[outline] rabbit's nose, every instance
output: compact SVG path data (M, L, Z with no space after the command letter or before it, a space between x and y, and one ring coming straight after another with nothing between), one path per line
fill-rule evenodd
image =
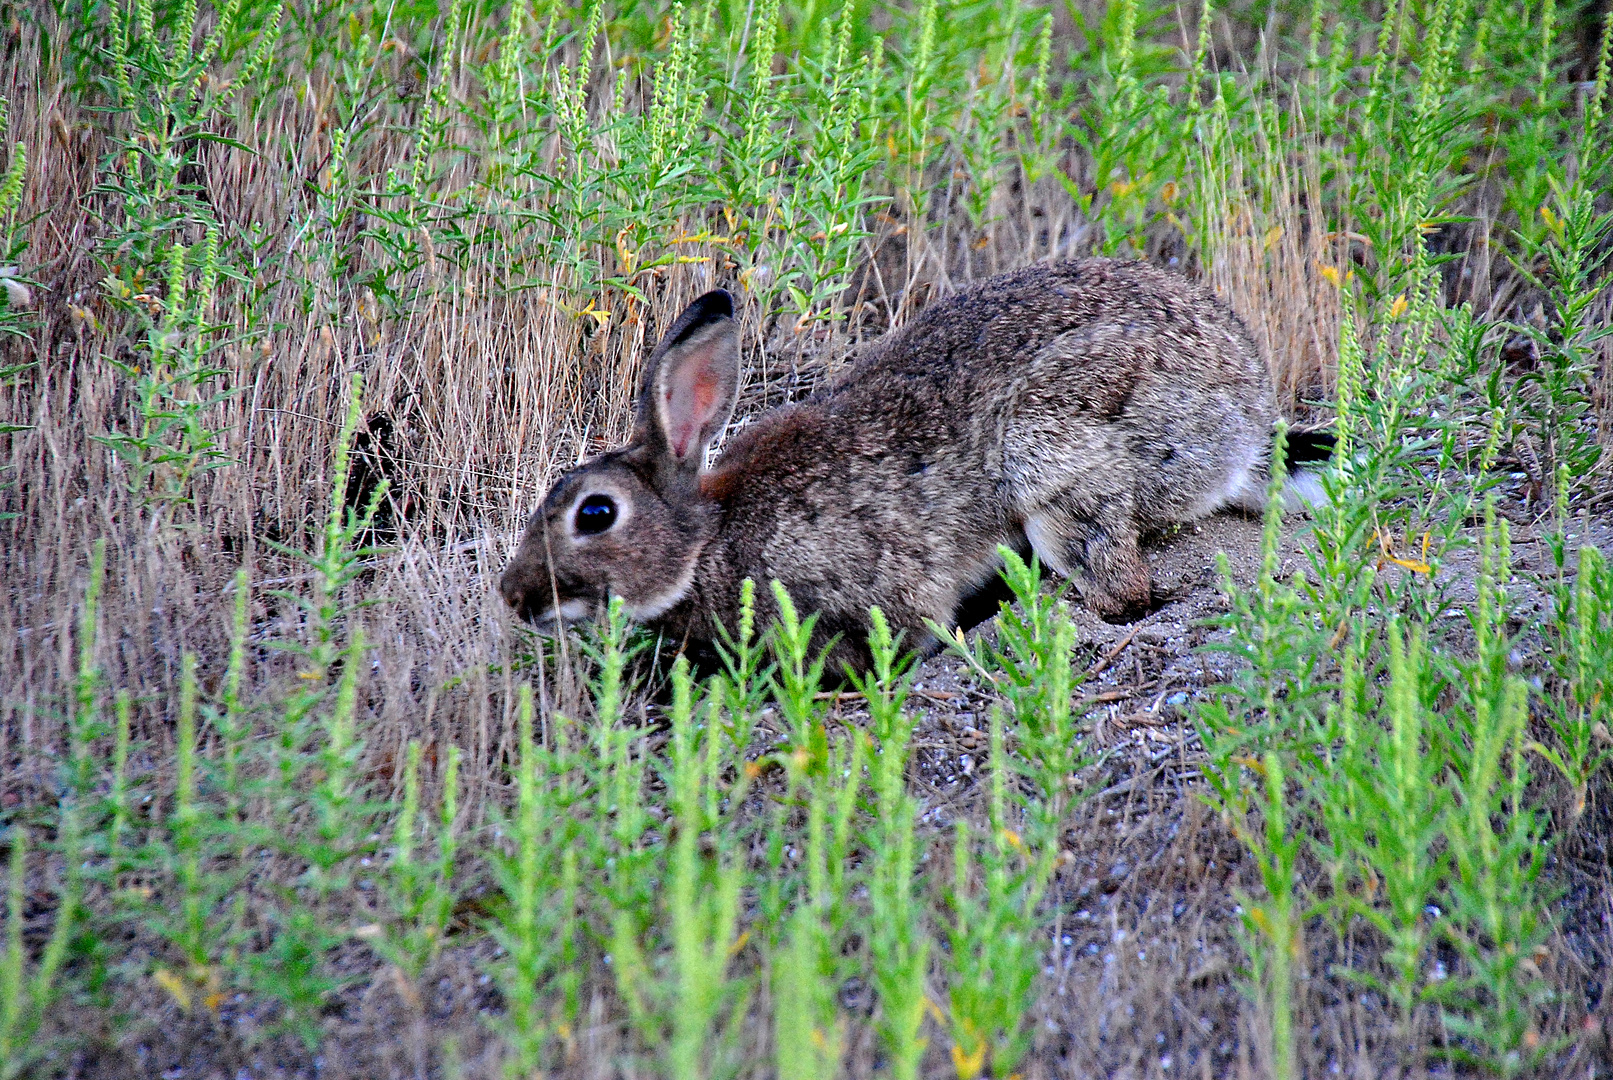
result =
M512 565L502 574L498 588L501 595L507 604L518 611L524 607L528 591L524 583L516 572L516 568Z

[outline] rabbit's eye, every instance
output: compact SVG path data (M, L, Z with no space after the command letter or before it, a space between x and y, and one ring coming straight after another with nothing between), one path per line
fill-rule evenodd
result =
M587 497L580 504L576 512L575 523L577 531L584 535L596 535L609 529L617 521L618 509L614 500L605 495L595 494Z

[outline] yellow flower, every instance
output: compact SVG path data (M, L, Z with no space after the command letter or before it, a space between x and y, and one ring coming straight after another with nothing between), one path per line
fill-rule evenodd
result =
M622 228L617 234L615 244L620 263L625 274L631 274L636 266L637 250L630 251L626 246L625 239L632 226ZM592 300L589 305L592 307Z
M955 1043L950 1050L956 1075L961 1080L973 1080L982 1072L986 1050L983 1042L971 1052L965 1053L959 1044Z
M157 968L152 975L154 981L169 993L182 1010L189 1011L191 999L190 990L181 977L165 968Z
M590 298L587 307L577 314L581 316L591 316L602 330L607 325L611 317L611 312L607 309L603 309L595 307L595 298Z
M730 237L713 234L708 230L693 234L685 234L671 238L667 243L671 244L690 243L700 243L729 244L734 243ZM842 230L845 226L839 226Z

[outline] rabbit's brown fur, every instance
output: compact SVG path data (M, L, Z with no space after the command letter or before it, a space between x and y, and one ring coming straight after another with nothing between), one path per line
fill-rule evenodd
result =
M1206 291L1146 263L1092 259L1030 268L999 276L930 307L909 325L871 345L835 382L798 404L766 414L733 437L712 469L700 469L703 452L728 419L738 382L738 344L726 293L711 293L690 306L651 358L633 441L562 476L532 519L500 585L505 598L528 618L585 617L614 591L637 617L693 644L713 640L717 623L735 626L740 580L781 580L804 612L819 612L819 643L840 634L836 659L862 663L867 610L876 603L912 646L930 639L925 620L951 626L962 601L998 573L1000 544L1034 549L1046 566L1075 580L1085 603L1107 617L1146 605L1151 587L1139 535L1231 506L1259 505L1275 414L1268 372L1240 320ZM611 527L589 536L577 514L588 498L610 503ZM770 596L757 588L761 619L770 615Z

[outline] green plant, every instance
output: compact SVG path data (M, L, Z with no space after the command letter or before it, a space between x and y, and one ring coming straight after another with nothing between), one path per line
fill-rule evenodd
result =
M1016 605L1004 605L997 618L997 640L983 658L987 670L1000 672L1005 681L999 683L1012 708L1017 752L1015 766L1030 781L1036 797L1030 805L1030 839L1037 848L1048 853L1056 851L1067 813L1073 804L1072 793L1077 772L1092 762L1075 723L1072 697L1085 677L1074 670L1075 629L1063 598L1045 596L1040 583L1040 569L1034 557L1028 565L1008 548L1002 548L1003 576L1015 597Z
M105 201L109 231L102 244L103 293L112 308L131 325L134 346L127 355L107 358L133 384L134 414L129 428L96 437L127 463L129 490L162 502L187 501L193 475L228 463L219 430L208 422L231 391L218 388L227 370L216 353L240 339L226 333L237 321L219 322L213 308L220 277L245 280L226 253L227 244L199 176L205 176L204 145L237 145L218 131L241 86L251 86L271 62L279 38L281 7L265 14L243 8L242 0L228 0L199 49L193 43L198 14L195 0L184 0L159 20L149 0L111 4L104 77L106 94L127 123L103 165L97 192ZM222 75L227 64L239 60L232 79ZM195 231L205 235L199 244L182 239Z
M1184 139L1163 78L1172 73L1168 50L1150 43L1145 35L1156 22L1174 16L1165 5L1141 5L1135 0L1119 0L1109 5L1099 26L1082 21L1082 30L1089 43L1101 42L1100 52L1092 60L1094 88L1079 121L1069 131L1091 158L1091 184L1066 174L1060 177L1084 215L1102 225L1099 249L1104 255L1141 254L1147 249L1146 235L1157 222L1175 219L1173 206L1185 177L1185 152L1191 143ZM1190 95L1196 104L1201 55L1190 75ZM1208 5L1201 16L1201 26L1208 27ZM1073 95L1078 83L1071 81L1067 93Z
M1550 887L1540 880L1548 850L1539 812L1524 800L1528 776L1526 752L1528 686L1506 669L1512 643L1506 629L1507 589L1512 567L1508 521L1496 518L1493 500L1487 502L1477 605L1470 617L1477 641L1475 659L1461 666L1470 706L1455 715L1451 738L1453 803L1444 824L1455 871L1450 886L1451 910L1441 929L1469 965L1470 974L1446 989L1444 1023L1464 1039L1452 1052L1510 1076L1537 1064L1552 1048L1538 1033L1539 1014L1548 996L1534 959L1550 932L1544 915Z
M846 0L818 65L803 65L813 135L811 143L801 145L804 168L797 170L778 201L774 227L780 238L781 271L776 282L788 296L797 331L818 319L839 318L837 299L849 283L857 255L870 232L862 221L884 198L865 190L877 154L874 75L878 54L870 54L857 66L850 51L850 33L856 10L855 0Z
M1390 945L1383 957L1393 976L1387 983L1361 971L1344 974L1384 991L1396 1005L1409 1037L1414 1007L1421 1001L1424 955L1431 935L1426 910L1447 875L1448 853L1440 848L1449 793L1443 783L1448 764L1438 739L1427 729L1425 681L1432 671L1420 629L1408 633L1393 620L1388 626L1388 685L1383 706L1390 719L1386 729L1369 713L1360 661L1346 665L1337 718L1337 748L1316 779L1332 850L1342 853L1354 882L1342 882L1335 903L1372 923Z
M502 1022L514 1052L508 1066L512 1075L525 1075L539 1068L552 1029L545 1014L545 990L553 973L557 957L550 921L554 913L542 900L556 887L558 875L546 820L551 809L545 765L548 758L535 739L533 727L534 708L530 684L522 683L518 689L517 709L519 750L516 816L510 827L516 842L516 854L493 863L507 903L489 929L509 959L496 970L509 1004Z
M5 300L0 309L0 337L26 338L34 323L30 310L33 302L32 289L38 285L21 271L21 261L27 250L27 241L17 219L27 168L26 148L20 140L10 144L6 168L0 174L0 290ZM8 363L0 367L0 382L13 378L32 365ZM6 136L9 117L9 103L0 96L0 141ZM7 424L0 434L27 429Z
M1523 325L1519 327L1535 341L1541 355L1538 367L1521 377L1519 386L1528 390L1523 410L1540 432L1539 482L1543 489L1563 466L1575 480L1595 469L1603 450L1587 423L1596 364L1594 343L1613 332L1613 328L1590 326L1587 315L1606 286L1601 270L1609 257L1605 239L1613 228L1613 212L1597 212L1595 190L1580 183L1567 187L1553 183L1554 210L1544 203L1539 207L1550 228L1539 240L1524 238L1524 257L1545 267L1543 276L1524 269L1524 274L1554 299L1552 316L1547 326Z
M728 224L754 260L759 258L771 227L771 210L781 178L775 164L784 156L788 134L777 126L786 87L771 73L779 30L780 0L765 0L756 10L749 50L749 65L741 99L744 103L734 152L722 155L721 167L713 179L724 196ZM765 285L754 278L755 262L744 270L754 286Z
M436 821L426 834L436 839L434 858L422 864L416 852L420 791L421 742L410 740L403 784L404 797L394 824L387 890L391 918L372 941L372 947L397 968L405 983L418 998L417 984L424 970L441 951L456 897L453 878L458 845L457 831L460 747L450 746L442 773L441 807Z
M723 669L713 680L711 692L717 698L726 737L735 760L744 759L751 745L756 717L766 702L773 666L765 663L767 656L766 640L758 635L755 626L755 583L747 577L740 583L739 622L733 634L725 627L719 627L717 649Z
M75 941L87 928L84 906L87 841L95 825L89 806L93 787L92 744L102 733L97 703L100 674L95 662L99 634L98 613L104 576L106 546L103 539L94 546L79 622L78 660L68 723L69 757L62 770L61 796L56 813L56 846L65 865L56 891L56 908L51 933L37 961L30 965L23 937L23 897L26 886L28 835L26 828L13 824L7 833L10 841L6 942L0 960L0 1076L20 1076L45 1047L37 1040L38 1030L62 989L58 979L71 950L85 952L85 942Z
M1278 427L1261 547L1262 562L1254 588L1246 592L1235 587L1224 553L1217 563L1233 611L1223 621L1233 629L1232 644L1224 645L1246 661L1233 685L1218 687L1215 696L1198 704L1195 721L1210 761L1205 771L1206 799L1254 859L1266 898L1240 897L1242 940L1251 962L1251 984L1269 1026L1268 1060L1274 1077L1296 1076L1293 1022L1293 961L1301 949L1301 912L1296 904L1295 873L1301 839L1294 829L1282 754L1311 748L1316 741L1315 712L1327 685L1321 681L1320 635L1310 626L1301 592L1278 581L1285 429ZM1245 780L1250 772L1261 778L1255 791Z
M1211 777L1227 775L1227 795L1236 792L1237 757L1262 758L1266 750L1287 750L1311 744L1317 737L1317 721L1331 686L1327 679L1325 643L1327 628L1314 625L1314 609L1307 602L1304 578L1295 583L1281 581L1282 509L1286 431L1280 424L1272 455L1273 466L1263 523L1260 569L1251 590L1236 587L1225 554L1218 556L1218 568L1231 611L1218 622L1232 630L1230 641L1209 644L1205 648L1230 652L1241 661L1231 684L1215 688L1210 699L1200 703L1195 716L1212 765Z
M776 661L771 678L772 692L788 727L794 753L803 757L802 765L810 773L827 767L829 749L824 721L826 705L818 696L828 652L827 648L814 659L809 655L817 614L801 619L793 602L783 585L775 581L771 587L779 615L772 629L771 647Z
M778 1076L783 1080L830 1080L839 1074L846 1041L845 1021L837 1015L834 987L826 967L832 970L829 935L821 913L814 905L801 905L790 920L783 946L773 954L774 1043Z
M207 872L204 864L222 825L198 794L199 767L197 718L199 692L195 655L187 653L182 660L180 713L176 738L177 772L173 814L169 823L170 843L154 847L148 857L173 884L177 906L169 899L150 906L148 920L177 952L181 971L158 966L153 974L183 1008L189 1008L194 995L201 994L210 1008L215 1008L221 995L221 973L214 963L229 942L229 934L218 934L215 913L237 884L232 873ZM120 740L125 725L120 718Z
M346 981L329 967L328 956L349 935L325 916L325 909L352 884L359 862L374 848L370 823L385 809L372 803L355 775L364 745L354 736L359 680L367 650L362 627L351 624L362 605L349 604L346 591L378 549L361 547L387 486L382 483L362 510L345 504L353 436L362 413L361 376L354 373L348 410L336 443L330 502L318 548L313 554L281 544L273 544L285 557L309 567L310 595L283 589L272 593L301 614L302 634L269 642L294 659L299 669L298 689L282 700L260 790L272 809L267 821L254 822L247 833L252 846L279 852L297 868L290 881L267 883L272 896L270 948L242 957L245 977L255 989L280 1002L283 1012L278 1027L291 1029L310 1050L324 1037L319 1014L326 999ZM230 721L229 745L238 747L239 718ZM226 699L226 717L240 708Z
M1216 773L1209 780L1215 801L1246 848L1253 854L1265 896L1263 902L1247 895L1240 896L1241 931L1251 963L1251 981L1270 1025L1268 1054L1272 1076L1282 1078L1297 1076L1294 1022L1294 961L1303 954L1301 915L1297 902L1295 872L1301 842L1291 823L1282 757L1269 750L1262 759L1246 758L1242 763L1262 777L1264 798L1257 802L1249 798L1239 779ZM1261 826L1258 831L1248 822L1249 811L1257 807Z
M1560 591L1553 627L1556 639L1554 665L1565 689L1549 702L1548 720L1556 738L1555 747L1532 742L1530 747L1559 770L1572 791L1571 815L1576 821L1584 811L1589 781L1613 755L1613 738L1608 734L1613 711L1613 686L1608 673L1613 670L1613 572L1598 548L1586 543L1578 551L1578 570L1572 590L1565 588ZM1560 569L1567 542L1560 535L1553 545Z
M720 849L710 858L699 853L699 837L708 826L701 794L703 771L696 742L692 678L687 663L681 657L672 672L674 695L672 714L673 734L670 793L678 829L671 846L668 903L677 1004L673 1012L669 1065L672 1076L689 1079L710 1074L708 1041L721 1008L732 1003L734 987L727 981L727 967L736 949L741 868L734 856ZM719 728L707 722L703 753L719 753ZM733 1014L744 1014L741 1006Z
M176 243L169 248L165 261L164 292L160 299L145 292L129 295L130 310L144 327L142 347L131 361L112 361L135 384L138 414L135 430L96 437L127 463L130 492L160 500L181 501L189 500L192 478L199 472L229 464L229 458L220 447L220 433L206 426L205 416L229 395L212 387L227 371L208 359L217 346L209 319L219 267L217 231L209 230L197 260L197 285L193 293L187 283L188 248Z
M1554 85L1550 72L1553 7L1549 2L1542 14L1543 48L1534 122L1526 127L1529 150L1541 151L1535 163L1525 166L1525 180L1515 189L1520 198L1518 267L1522 276L1552 298L1552 316L1541 325L1527 323L1515 327L1533 340L1541 361L1517 381L1524 394L1523 410L1539 430L1539 487L1555 481L1564 467L1576 481L1596 467L1602 449L1585 425L1595 376L1594 343L1611 331L1588 324L1587 315L1606 285L1601 271L1608 258L1604 239L1613 227L1613 213L1597 213L1596 197L1613 162L1599 131L1606 103L1613 46L1613 22L1605 18L1596 60L1596 72L1570 162L1546 152L1543 143L1553 137L1547 121Z
M745 984L729 978L728 968L739 947L739 894L744 867L716 836L711 854L702 853L701 837L713 823L706 820L702 788L705 781L704 754L720 753L719 726L704 723L705 739L698 738L695 689L687 661L680 657L672 669L671 756L666 777L674 833L665 848L665 978L657 980L651 972L651 956L624 920L619 920L611 942L618 984L646 1041L663 1052L667 1073L678 1078L712 1076L731 1051L735 1025L744 1014ZM709 721L710 702L707 698L700 710ZM718 1030L724 1011L730 1015L726 1029Z
M914 720L904 709L913 681L911 656L902 654L882 612L871 607L869 643L872 665L869 671L853 680L866 702L877 748L872 773L876 828L871 829L866 845L873 854L870 870L870 941L874 983L881 1004L880 1033L891 1060L891 1075L899 1080L916 1078L927 1042L921 1035L926 1003L925 984L931 951L923 910L914 889L917 803L906 791L906 777Z
M23 906L26 883L28 836L25 828L10 829L6 943L0 958L0 1074L8 1078L21 1075L44 1048L35 1036L51 1005L61 991L57 979L66 958L80 896L71 877L59 888L57 914L47 945L37 961L30 965L23 939Z
M1033 987L1042 966L1045 947L1039 932L1046 918L1040 906L1056 864L1056 847L1031 848L1012 825L1007 791L1009 770L1002 712L994 707L990 729L990 789L989 834L978 839L964 820L957 821L953 848L954 878L949 900L951 911L947 1021L952 1039L952 1063L960 1080L971 1080L989 1066L993 1075L1011 1073L1028 1048L1027 1022ZM978 857L982 881L976 886L973 866Z

